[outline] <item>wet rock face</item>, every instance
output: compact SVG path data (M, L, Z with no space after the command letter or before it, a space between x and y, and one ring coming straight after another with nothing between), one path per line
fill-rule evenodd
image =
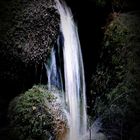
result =
M21 56L22 61L26 62L27 63L38 63L44 61L46 61L48 54L56 41L57 36L59 31L59 16L54 6L54 2L51 0L42 0L40 1L36 0L32 1L34 0L24 1L18 0L10 3L9 4L9 8L6 4L6 8L1 12L6 13L7 8L8 10L7 15L5 15L9 17L3 17L5 20L1 23L3 28L5 29L1 29L4 34L1 38L2 46L13 49L13 53L16 53ZM9 18L12 20L7 21L8 19Z
M53 0L10 0L6 1L0 1L0 66L0 81L2 84L2 88L7 86L14 89L22 89L23 87L27 88L27 85L31 86L34 81L35 75L35 71L41 68L40 64L46 61L50 51L56 42L59 31L59 16L54 6ZM36 66L38 68L35 68L35 64Z
M9 92L6 87L11 88L12 93L20 93L24 86L25 90L27 86L31 86L34 81L35 76L34 72L35 72L35 65L45 62L49 53L51 49L55 43L59 30L59 16L55 8L54 9L54 4L53 0L11 0L5 1L1 0L0 3L0 66L0 82L4 88L5 92L5 96Z
M42 63L46 61L50 51L56 42L57 36L59 32L59 16L54 6L53 0L1 0L0 3L0 77L1 89L0 98L1 98L0 103L2 107L0 111L0 132L2 127L6 124L6 119L7 107L11 99L21 93L32 87L33 84L40 82L40 76L42 73Z
M68 129L68 122L63 104L61 99L60 98L59 94L61 94L60 91L56 90L48 91L45 86L33 86L32 88L14 99L10 104L9 107L10 133L10 137L13 139L24 140L31 139L38 140L36 139L42 140L51 138L55 138L56 140L60 140L65 139Z
M25 28L24 30L26 31L27 35L26 34L27 40L22 44L23 50L23 56L24 56L26 61L33 62L38 62L46 61L48 54L56 41L59 30L59 14L58 16L56 9L52 6L55 6L50 2L51 3L46 3L46 1L42 1L40 5L39 6L38 1L37 1L30 4L27 9L25 9L23 13L25 13L25 19L23 22L23 24Z

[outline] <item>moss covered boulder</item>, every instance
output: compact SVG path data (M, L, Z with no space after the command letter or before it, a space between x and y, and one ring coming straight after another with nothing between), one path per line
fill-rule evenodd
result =
M20 55L21 59L27 63L29 62L31 63L35 63L45 61L48 54L56 41L57 36L59 31L59 15L54 7L54 3L55 4L53 0L39 0L41 1L35 0L14 0L12 1L6 1L1 2L2 6L0 17L1 17L0 26L0 30L1 34L0 37L1 49L9 50L13 51L14 54Z
M54 0L0 0L0 75L1 91L5 91L0 93L0 106L2 103L2 109L0 109L0 130L2 125L5 120L6 116L7 105L11 99L22 92L26 91L27 89L32 87L33 84L39 84L43 80L39 77L45 77L47 79L45 74L45 70L43 68L43 64L47 59L51 49L56 43L57 36L59 32L59 15L57 11L54 6ZM42 76L42 72L44 75ZM46 83L47 81L43 82Z
M50 91L49 91L43 86L33 86L32 89L31 89L17 97L12 101L11 102L9 106L9 117L8 115L10 122L10 137L15 140L49 140L50 138L58 140L62 140L65 139L68 129L68 121L66 115L65 108L64 110L63 104L59 96L60 96L61 93L55 89L56 90Z
M109 139L117 140L124 139L129 139L133 137L132 131L137 130L135 129L140 120L140 116L138 112L140 112L140 93L139 95L140 87L139 89L140 81L140 39L140 28L139 23L140 19L139 12L133 11L135 12L131 12L117 15L115 13L113 20L106 26L104 35L104 39L102 44L102 48L100 57L100 61L97 67L96 72L93 76L93 82L91 85L91 95L94 99L92 105L94 107L93 111L95 118L100 116L102 118L103 128L107 135ZM135 140L139 140L139 137L135 138ZM139 130L136 132L140 134Z
M57 11L54 6L54 1L52 0L7 0L1 0L0 3L0 65L1 63L0 72L0 83L2 83L2 87L7 87L13 88L17 87L19 93L24 87L25 89L32 85L34 81L33 80L38 73L42 67L42 63L46 62L51 49L55 45L59 31L59 15ZM17 93L14 90L13 93ZM9 85L12 84L12 86Z

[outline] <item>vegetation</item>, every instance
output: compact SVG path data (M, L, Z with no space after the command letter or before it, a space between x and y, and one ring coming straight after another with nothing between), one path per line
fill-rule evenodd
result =
M10 129L10 137L15 140L48 140L50 137L57 138L64 133L66 133L67 127L67 120L66 116L64 112L64 108L63 108L58 96L59 92L55 90L52 92L47 91L45 86L32 86L34 87L30 89L26 92L17 97L10 103L9 108Z
M0 132L2 128L3 130L3 125L7 125L6 122L7 122L6 118L8 105L11 99L23 92L24 92L30 88L35 84L42 83L47 83L46 73L43 66L43 63L46 62L51 49L55 45L59 30L59 16L57 10L53 7L54 3L53 0L12 0L1 0L0 3L0 66L0 84L1 82L0 105L3 107L0 110Z
M59 31L59 23L60 18L56 10L53 5L53 0L26 0L12 0L4 1L0 1L0 81L1 85L0 102L0 140L47 140L50 138L60 140L64 139L69 128L68 127L67 120L62 103L59 99L59 92L56 88L52 91L48 91L46 87L41 85L33 86L34 84L43 83L47 84L46 72L42 64L47 61L51 48L55 45ZM89 109L91 120L101 119L101 132L97 133L97 137L101 137L101 135L107 136L109 140L139 140L140 128L140 93L139 95L140 87L140 32L140 27L139 23L140 13L135 11L133 12L127 12L135 9L137 6L137 2L129 0L91 0L87 2L84 7L80 5L82 9L76 8L77 4L72 8L74 15L78 15L78 25L84 24L79 28L83 42L83 46L90 46L90 43L95 45L93 53L92 47L83 47L84 58L86 66L86 80L88 95ZM102 31L104 31L104 35L100 49L100 38L102 38ZM90 29L96 37L88 35ZM10 125L7 122L7 110L9 104L8 117ZM93 54L97 55L93 62L91 58ZM92 22L92 17L95 17L96 20ZM98 53L101 53L99 60L98 58ZM107 23L104 27L100 27L106 23ZM77 9L79 13L75 13ZM91 73L93 73L92 79L91 77ZM92 70L89 73L88 69ZM86 27L85 29L81 27Z
M97 97L94 103L94 116L102 118L103 125L105 133L107 134L109 138L117 140L123 139L127 139L130 137L136 138L131 132L135 127L139 121L140 116L136 113L140 111L140 98L138 85L140 84L139 78L140 76L139 68L140 61L139 63L140 57L138 54L140 53L139 44L140 44L139 40L140 36L139 19L139 13L135 12L125 14L121 14L114 18L114 19L110 24L106 26L106 30L104 34L104 38L103 42L102 53L100 57L100 62L97 68L96 73L93 77L93 80L91 94L95 97Z

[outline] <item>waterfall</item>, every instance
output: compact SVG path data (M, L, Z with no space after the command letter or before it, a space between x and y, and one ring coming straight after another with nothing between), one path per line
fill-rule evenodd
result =
M57 48L59 52L59 48L53 47L51 51L51 53L47 63L44 64L46 69L48 80L48 89L51 90L52 88L52 86L58 87L57 88L62 90L63 89L63 85L61 73L60 66L57 65L57 63L56 58L58 61L59 57L57 59L56 56L56 50Z
M63 47L62 52L63 50L63 55L64 75L64 85L60 87L66 87L63 89L64 97L65 107L69 115L69 129L68 140L86 140L87 130L87 119L86 106L85 85L85 81L83 63L80 44L79 39L77 28L77 27L74 22L71 10L67 7L65 3L62 3L57 0L56 1L56 7L60 15L60 30L62 35L63 36L59 38L64 42L58 42L58 47ZM51 53L51 57L49 65L45 64L46 70L47 68L48 82L49 87L50 89L52 84L56 86L60 81L62 84L62 78L58 66L57 68L55 53L54 48Z
M58 0L56 0L56 5L60 15L60 21L61 31L63 35L64 39L64 46L63 50L64 64L65 84L65 95L70 115L70 132L69 139L72 140L77 140L82 139L83 135L86 135L87 128L87 124L86 105L85 86L84 70L83 66L83 62L81 52L80 45L77 28L74 22L73 17L71 11L66 5L65 3L61 4Z

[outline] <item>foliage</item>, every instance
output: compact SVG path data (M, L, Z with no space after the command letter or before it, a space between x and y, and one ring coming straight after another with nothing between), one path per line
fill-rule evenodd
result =
M46 87L42 86L33 86L33 88L28 90L23 94L17 97L12 101L11 102L9 106L9 110L10 130L10 136L15 140L15 139L20 140L26 140L39 139L41 140L48 139L51 137L56 137L60 132L59 127L61 127L66 130L66 123L67 123L63 108L58 100L58 96L55 94L46 90ZM57 93L58 95L58 90Z
M114 18L114 19L106 28L104 35L103 45L102 49L102 53L100 57L100 62L97 68L96 72L93 76L93 80L91 94L94 93L94 98L96 94L94 102L94 111L95 117L101 117L104 125L104 130L107 134L110 139L128 139L129 135L125 134L130 132L139 121L140 116L136 113L140 111L140 98L138 85L140 84L140 79L139 81L140 74L139 69L140 59L139 55L140 51L139 47L140 43L138 38L140 37L139 18L138 13L134 12L125 14L121 14Z
M112 8L112 12L119 12L124 9L128 9L126 8L130 7L131 3L130 4L130 0L95 0L95 2L98 8L99 6L101 8L110 7L111 10Z

